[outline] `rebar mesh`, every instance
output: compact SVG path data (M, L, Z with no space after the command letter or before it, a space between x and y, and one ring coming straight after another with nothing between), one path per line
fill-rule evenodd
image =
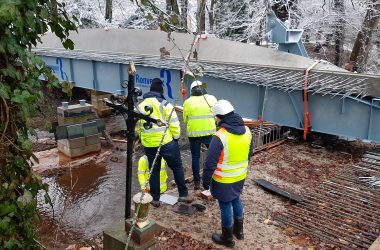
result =
M302 90L304 87L304 76L303 72L292 69L278 68L267 66L244 65L232 64L221 62L199 61L197 62L190 62L189 65L192 69L203 68L204 75L228 81L234 81L272 88L280 89L287 92L291 92L295 90ZM136 65L157 68L165 68L181 70L183 63L183 59L179 58L162 58L158 56L148 55L143 55L125 54L117 52L81 51L82 50L68 51L60 49L44 48L36 48L32 50L37 54L44 56L54 56L56 57L63 56L67 58L87 60L92 60L104 62L128 64L132 60ZM343 95L343 97L351 95L358 97L364 97L368 95L368 84L365 77L356 77L350 74L346 75L341 72L320 72L314 71L310 73L308 89L309 93L316 93L324 95Z
M297 229L302 232L326 242L330 243L341 249L367 249L376 239L380 233L380 194L379 190L370 185L370 183L363 181L363 177L380 177L380 151L371 151L364 155L360 163L345 167L333 178L322 183L314 192L304 195L303 201L288 209L285 213L277 215L275 219Z

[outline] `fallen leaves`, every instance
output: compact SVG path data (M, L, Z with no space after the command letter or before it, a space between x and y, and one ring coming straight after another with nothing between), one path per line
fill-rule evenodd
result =
M186 250L190 249L199 250L208 250L215 249L214 245L204 243L196 240L189 235L189 234L181 232L178 232L170 228L166 229L165 228L157 238L156 236L157 242L156 249L167 249Z

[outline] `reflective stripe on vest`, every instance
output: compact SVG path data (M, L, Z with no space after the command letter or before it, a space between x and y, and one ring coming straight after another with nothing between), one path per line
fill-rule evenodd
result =
M223 149L220 155L216 170L214 172L212 178L216 181L222 183L234 183L242 180L246 178L247 173L247 169L249 164L248 157L249 150L252 137L250 130L246 126L246 132L242 135L237 135L230 133L224 128L222 128L215 133L215 134L221 141L223 145Z
M152 133L161 132L165 131L165 127L153 127L147 130L145 129L143 129L144 133Z
M188 120L204 119L212 119L215 117L212 115L198 115L196 116L188 116Z
M204 130L202 131L188 131L187 134L188 136L201 135L207 134L211 134L215 132L215 130Z

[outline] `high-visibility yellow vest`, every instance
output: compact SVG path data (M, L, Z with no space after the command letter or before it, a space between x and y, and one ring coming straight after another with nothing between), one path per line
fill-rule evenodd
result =
M192 96L185 101L183 105L183 117L184 121L187 126L187 137L198 137L212 135L216 132L216 128L214 116L211 109L217 102L217 100L214 96L206 94L202 96Z
M150 116L153 118L158 119L160 118L168 123L169 127L163 141L162 146L170 142L174 139L178 139L180 136L180 124L175 109L173 112L169 121L169 117L171 112L174 108L171 104L164 100L160 103L156 98L147 98L138 105L141 112L148 114L143 107L147 106L151 106L154 110ZM159 146L164 132L166 127L164 126L160 127L155 124L149 129L145 129L142 125L146 122L143 120L139 120L137 124L137 128L140 138L141 142L144 147L157 147Z
M220 183L234 183L242 180L246 178L248 165L249 165L248 157L252 135L247 126L246 131L244 135L238 135L230 133L224 128L220 129L214 134L219 137L223 145L223 149L220 155L217 167L212 176L213 180L214 180Z
M145 156L140 157L138 164L138 178L141 189L141 190L145 190L145 188L149 188L149 179L148 181L149 173L149 165L148 161L147 156L143 155ZM160 179L160 193L163 193L167 191L167 181L168 177L166 167L166 163L164 159L162 158L161 162Z

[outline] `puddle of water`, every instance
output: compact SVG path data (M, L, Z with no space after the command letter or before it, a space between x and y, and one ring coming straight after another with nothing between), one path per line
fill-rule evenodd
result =
M49 194L53 204L53 209L48 205L44 203L43 192L39 196L39 204L38 208L43 222L38 226L41 237L45 242L53 242L57 241L63 243L67 241L72 243L78 243L78 238L87 239L101 233L108 226L124 217L126 172L125 169L125 152L118 154L121 158L120 162L116 162L108 161L107 164L97 165L91 163L81 167L61 169L55 173L43 178L43 182L49 184ZM132 172L132 195L140 191L137 176L137 160L139 156L136 154L133 160L134 164ZM189 154L183 154L181 157L189 162ZM169 179L172 173L169 169ZM187 175L191 174L188 168ZM58 233L57 237L57 231L65 233ZM53 249L59 249L59 247Z

